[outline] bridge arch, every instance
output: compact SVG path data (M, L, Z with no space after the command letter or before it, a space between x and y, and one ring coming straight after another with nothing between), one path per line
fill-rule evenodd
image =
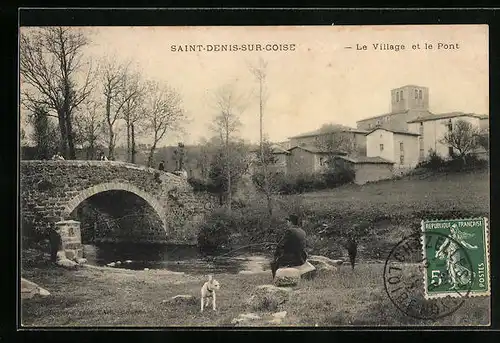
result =
M165 234L167 234L166 213L164 208L157 199L139 188L131 184L123 182L109 182L105 183L102 183L98 185L87 188L81 191L68 202L64 208L62 215L63 218L67 218L83 201L99 193L116 190L129 192L138 196L148 203L153 208L160 218Z

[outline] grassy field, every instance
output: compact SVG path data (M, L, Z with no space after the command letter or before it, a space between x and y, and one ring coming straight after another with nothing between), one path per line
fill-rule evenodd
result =
M22 322L25 326L232 326L231 320L244 313L256 313L263 316L267 312L253 312L244 301L256 286L272 282L269 273L248 275L215 275L222 287L218 294L218 312L208 310L202 314L199 308L199 291L205 279L201 276L171 275L161 271L126 271L104 269L82 268L76 271L68 271L60 268L40 265L23 271L23 276L37 283L51 292L50 297L25 300L22 305ZM384 290L381 264L361 264L353 271L345 265L333 272L321 272L313 281L303 281L293 290L292 295L279 311L288 311L280 326L340 326L361 325L365 326L422 325L486 325L489 319L489 298L471 298L455 313L437 321L424 321L411 318L398 311L390 301ZM196 303L169 304L161 301L180 294L189 294L196 297ZM248 326L269 326L273 324L258 321Z
M469 298L458 311L437 321L421 321L407 316L396 309L385 292L383 282L383 262L393 245L419 227L422 219L478 216L489 215L489 174L485 172L470 173L411 176L400 180L379 182L362 186L350 185L332 190L305 194L301 197L307 208L315 211L316 219L328 221L332 227L348 226L363 220L371 222L372 230L361 242L359 255L360 263L353 272L348 266L342 266L335 272L321 274L312 281L303 281L280 310L288 311L282 326L338 326L363 325L367 326L430 325L485 325L489 324L490 298ZM22 323L27 326L231 326L231 321L240 314L252 312L244 302L256 286L271 283L271 274L235 275L227 274L215 275L222 285L218 300L219 311L199 314L199 303L169 304L161 301L180 294L189 294L199 298L199 290L205 280L201 277L169 274L161 271L127 271L84 268L76 271L69 271L42 262L23 266L22 275L50 291L52 296L24 301L22 305ZM309 230L310 243L314 244L316 253L337 258L345 254L335 236L322 238ZM378 259L381 263L364 263L371 259ZM255 325L270 325L256 321Z
M490 207L489 174L486 170L467 173L448 173L415 175L396 180L390 180L362 185L347 185L331 190L306 193L301 196L301 204L312 221L307 233L314 253L335 257L345 255L345 250L339 243L338 232L361 222L369 222L370 228L368 233L360 238L360 258L383 261L392 247L404 237L420 230L421 221L425 219L442 219L484 216L489 217ZM331 228L326 236L321 238L315 234L318 222L327 222Z
M446 213L459 213L468 214L489 213L489 171L477 171L465 173L450 173L428 174L408 176L402 179L382 181L363 185L347 185L332 190L307 193L302 196L307 204L320 207L331 207L342 213L365 213L369 211L395 216L404 216L419 213L430 215L434 214L439 215Z

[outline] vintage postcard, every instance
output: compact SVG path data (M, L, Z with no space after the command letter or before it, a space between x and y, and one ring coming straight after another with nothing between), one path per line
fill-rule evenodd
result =
M490 202L488 25L330 26L46 27L19 27L19 99L21 235L20 302L21 328L52 327L317 327L490 326L489 206Z

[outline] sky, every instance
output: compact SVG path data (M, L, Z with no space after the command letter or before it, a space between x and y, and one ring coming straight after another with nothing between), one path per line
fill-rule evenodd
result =
M390 90L408 84L429 87L431 111L436 113L458 111L488 114L488 27L484 25L467 25L457 26L433 25L429 26L350 26L250 27L87 27L92 42L84 54L97 60L105 56L121 61L132 61L134 67L146 78L169 84L179 92L183 100L183 106L189 119L185 125L185 134L168 134L162 145L174 144L180 140L190 145L213 135L209 126L217 112L212 95L222 86L229 85L240 95L245 106L240 118L242 125L239 132L241 138L254 142L259 140L259 109L258 84L247 67L262 58L267 62L266 84L268 99L264 111L264 132L273 141L283 141L291 136L316 129L327 122L356 127L356 121L390 111ZM214 44L260 44L264 47L268 44L295 45L294 51L206 51ZM204 51L172 52L172 46L203 45ZM376 44L405 44L405 50L373 50ZM438 43L454 45L455 49L437 49ZM433 50L425 49L424 43L433 44ZM367 50L358 50L357 46L367 45ZM419 44L420 49L412 49L413 44Z

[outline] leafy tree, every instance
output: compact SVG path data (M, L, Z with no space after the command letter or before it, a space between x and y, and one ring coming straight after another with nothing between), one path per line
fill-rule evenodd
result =
M31 138L35 144L37 158L42 159L49 159L55 153L58 148L59 142L56 124L52 122L47 114L47 111L43 108L40 107L35 109L35 110L31 117L31 121L33 128L32 137Z

